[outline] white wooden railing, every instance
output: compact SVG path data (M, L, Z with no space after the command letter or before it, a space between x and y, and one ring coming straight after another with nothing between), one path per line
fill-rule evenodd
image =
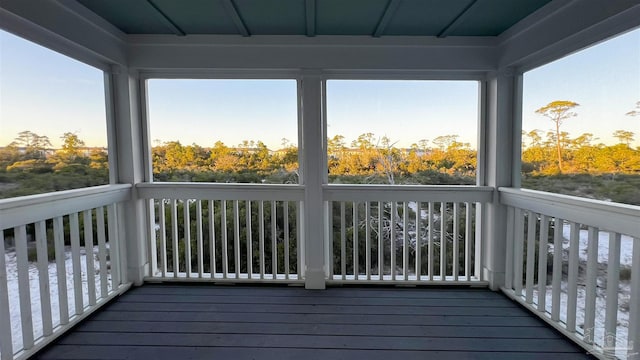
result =
M329 283L361 282L384 283L451 283L480 282L481 252L479 208L481 204L491 201L493 189L489 187L465 186L395 186L373 185L328 185L323 189L327 203L327 242Z
M640 359L640 207L554 194L537 191L500 188L500 201L508 207L508 228L506 285L503 291L592 353L601 358L619 358Z
M481 253L479 205L492 199L493 188L470 186L408 186L328 185L323 188L326 216L316 220L324 223L327 282L444 283L480 282ZM136 186L139 198L149 199L151 239L150 250L151 278L165 280L214 281L264 281L300 282L304 281L304 241L301 216L304 205L304 186L293 185L182 183L144 183Z
M128 288L124 271L121 241L119 237L118 203L130 198L131 185L107 185L89 188L0 200L0 359L25 359L62 334L109 300Z
M301 232L300 208L304 193L303 187L295 185L181 183L146 183L137 185L138 197L150 200L151 220L151 254L151 278L165 280L214 281L285 282L290 283L303 282L304 256Z

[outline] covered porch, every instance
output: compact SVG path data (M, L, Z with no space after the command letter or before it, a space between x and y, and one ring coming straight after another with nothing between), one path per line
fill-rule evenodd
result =
M157 15L171 33L129 33L90 10L90 1L4 1L0 8L1 28L105 71L110 185L0 200L0 359L90 358L107 352L117 358L152 356L172 358L222 356L245 358L375 358L379 357L496 358L582 358L588 352L599 358L639 359L640 332L640 208L634 206L520 188L522 73L640 25L640 6L634 1L553 0L542 4L496 35L448 36L475 0L435 36L382 36L400 1L388 1L372 35L316 35L316 1L298 1L305 10L305 34L251 35L231 0L223 1L239 34L185 34L161 11ZM327 182L326 82L331 79L473 80L479 82L477 182L471 186L340 185ZM182 78L249 79L295 79L297 86L300 182L288 185L153 182L146 81ZM621 247L629 250L631 268L628 294L619 292ZM7 269L15 266L20 309L18 318L11 315ZM4 230L12 231L16 251L5 249ZM609 251L602 261L597 248L606 241ZM31 235L35 241L35 263L29 260ZM392 222L386 238L381 228L385 222Z

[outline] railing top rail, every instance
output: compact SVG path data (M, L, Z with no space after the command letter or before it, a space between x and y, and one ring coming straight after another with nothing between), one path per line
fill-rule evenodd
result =
M492 200L494 188L486 186L479 186L461 185L457 186L439 185L352 185L332 184L323 186L326 201L408 201L441 202L488 202Z
M114 184L78 189L19 197L0 200L0 230L12 227L31 223L37 221L49 219L54 217L127 200L131 198L131 184Z
M239 184L215 183L167 182L156 182L154 183L140 183L136 185L137 194L139 198L151 199L158 198L193 199L234 200L258 200L301 201L304 197L304 186L295 184L257 184L253 183Z
M532 211L566 220L573 221L586 225L597 227L603 230L613 231L632 236L640 239L640 206L608 202L599 200L583 198L534 190L499 187L500 200L502 204Z

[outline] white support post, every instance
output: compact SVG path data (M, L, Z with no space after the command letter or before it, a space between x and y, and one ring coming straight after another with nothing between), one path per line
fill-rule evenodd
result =
M141 108L145 105L141 93L138 75L121 66L114 66L111 70L111 76L107 80L109 105L112 115L109 120L115 124L113 133L118 141L110 141L110 152L115 153L117 161L115 165L115 170L117 175L116 182L134 184L144 181L144 163L143 159L144 151L143 130L141 124ZM124 272L128 279L122 279L123 283L131 282L137 285L141 285L145 276L150 274L148 254L148 237L153 234L148 234L148 227L141 225L146 223L147 206L145 200L138 200L134 188L132 199L122 204L122 216L118 218L125 223L120 226L123 233L119 236L127 257L122 261L128 265Z
M510 69L506 69L491 74L487 80L484 103L485 119L484 139L480 141L485 157L483 162L486 166L483 179L479 185L487 185L495 188L513 185L512 178L513 170L517 157L514 153L514 122L517 118L514 110L517 108L515 101L521 94L516 77ZM484 206L483 233L482 245L483 253L482 260L483 278L489 281L491 290L496 290L505 285L507 229L507 208L499 203L499 194L495 191L493 201Z
M327 267L325 263L324 228L324 207L322 187L324 177L322 172L326 165L324 161L323 146L325 133L322 118L322 79L318 73L305 72L301 79L302 125L302 177L305 188L304 203L304 219L305 265L305 288L310 289L325 289L325 278Z

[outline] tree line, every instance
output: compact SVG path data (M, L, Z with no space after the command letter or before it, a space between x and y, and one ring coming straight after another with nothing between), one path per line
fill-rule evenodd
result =
M350 141L340 134L327 138L327 159L329 181L333 183L426 184L476 184L477 151L454 135L437 136L431 140L423 139L406 147L401 147L392 139L367 132ZM600 144L592 133L585 133L575 137L562 129L563 122L578 116L576 110L579 104L568 100L557 100L539 108L536 113L551 120L552 126L547 132L536 129L523 132L522 167L524 187L566 193L566 186L548 183L553 176L570 176L582 174L594 179L599 176L634 176L640 174L640 147L632 147L636 134L628 130L617 130L613 134L619 143L611 145ZM262 141L246 140L235 146L218 141L208 148L197 144L185 145L178 141L160 143L150 149L154 181L246 182L259 183L299 183L298 147L286 139L282 139L282 148L270 150ZM88 148L76 133L66 132L61 136L62 146L54 150L48 137L27 130L19 133L11 144L0 149L0 197L8 197L105 184L109 181L108 154L104 148ZM640 118L640 100L634 109L626 113L632 121ZM605 194L596 198L612 199L626 196ZM542 186L541 177L545 178Z
M566 120L579 116L574 110L580 105L576 102L565 100L559 100L550 103L536 110L536 113L545 117L552 121L554 127L546 132L537 129L523 132L522 170L524 174L541 175L572 174L640 174L640 146L634 149L631 145L635 139L635 133L627 130L616 130L611 135L618 140L618 144L608 145L597 143L597 138L591 133L584 133L574 138L567 132L560 129ZM640 100L636 105L636 109L625 113L631 117L640 116Z

